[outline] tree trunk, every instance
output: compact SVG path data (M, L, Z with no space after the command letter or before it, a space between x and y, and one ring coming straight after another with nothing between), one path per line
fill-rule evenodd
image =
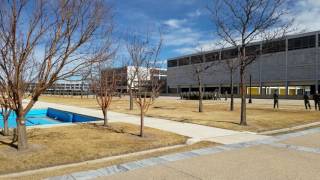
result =
M4 115L3 117L4 123L3 135L5 136L9 136L9 129L8 125L9 113L8 115Z
M27 134L25 122L25 118L24 115L19 115L21 114L17 115L17 131L18 145L18 149L19 151L26 150L28 147L27 138Z
M144 108L140 107L140 136L143 137L144 135L144 114L143 109Z
M240 125L246 126L247 125L246 118L246 91L245 87L246 89L244 82L244 70L241 66L240 75L240 88L241 92L240 90L241 102L241 114Z
M108 126L108 119L107 114L108 110L106 108L103 112L104 118L104 126Z
M230 104L230 111L233 111L234 109L234 90L233 75L233 71L231 71L230 74L230 91L231 89L230 94L230 101L231 99Z
M199 112L203 112L203 101L202 103L203 99L203 95L202 88L201 84L199 84L199 110L198 108Z
M130 104L129 107L130 105L129 109L132 110L133 110L133 95L132 90L129 90L129 99L130 103L129 101Z

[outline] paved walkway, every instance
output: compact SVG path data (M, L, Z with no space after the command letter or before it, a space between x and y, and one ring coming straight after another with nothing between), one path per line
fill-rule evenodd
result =
M241 132L223 129L194 124L189 123L185 123L156 118L145 117L145 126L163 130L190 137L190 143L196 142L204 140L216 142L223 144L230 144L243 142L264 139L269 136L258 135L254 133L248 132ZM101 111L93 109L70 106L52 103L42 102L37 102L34 108L45 108L50 107L71 112L88 115L100 118L103 118ZM135 124L139 124L140 120L138 116L119 113L113 112L109 112L108 117L110 118L110 122L122 122Z
M267 139L248 142L225 145L162 156L133 162L99 169L95 170L79 172L63 176L48 178L51 180L60 179L58 180L75 179L83 180L88 179L103 179L118 180L128 179L132 180L149 179L155 180L160 179L172 180L181 179L193 180L204 179L235 179L239 180L262 179L282 180L303 179L314 180L319 179L320 175L320 128L318 128L299 132L271 137Z

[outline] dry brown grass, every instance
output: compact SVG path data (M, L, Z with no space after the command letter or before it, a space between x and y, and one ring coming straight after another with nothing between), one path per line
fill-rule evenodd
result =
M43 179L49 177L55 176L59 176L72 173L75 172L92 170L110 166L118 164L140 160L148 158L161 156L163 155L181 152L191 151L191 150L209 147L220 145L215 143L206 141L202 141L191 145L188 145L167 150L162 150L155 152L148 153L141 155L134 155L129 157L119 158L98 163L82 165L60 169L41 172L36 173L31 175L21 176L13 178L5 178L7 179L14 180L19 179L28 180Z
M145 128L146 137L142 138L137 136L138 130L138 126L121 123L112 123L110 128L105 128L100 125L86 124L62 127L58 127L42 129L29 129L29 137L30 149L25 152L17 152L17 150L4 144L0 143L0 174L40 168L83 161L122 154L130 153L149 149L185 143L186 137L150 128Z
M205 112L201 113L197 112L198 101L167 99L163 98L157 100L147 113L147 116L163 118L177 121L193 123L216 127L237 130L260 132L290 127L313 122L320 120L320 112L314 111L306 111L301 100L301 104L293 103L289 100L280 100L280 110L274 110L270 101L265 101L268 103L255 103L247 105L247 116L248 126L239 126L239 103L235 103L235 111L231 112L229 110L229 103L222 101L204 101L204 108ZM74 98L66 97L43 96L39 99L43 101L92 108L98 108L95 99L82 99L75 97ZM131 114L138 114L139 112L136 106L132 112L128 108L128 100L125 98L120 99L116 98L111 105L111 110L113 111Z

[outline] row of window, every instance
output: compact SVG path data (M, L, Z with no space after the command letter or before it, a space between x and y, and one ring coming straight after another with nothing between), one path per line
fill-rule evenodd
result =
M167 66L169 67L182 66L192 64L196 64L198 63L215 61L220 59L222 60L236 58L238 55L238 50L239 49L235 48L233 49L225 50L221 52L221 54L218 52L214 52L208 53L203 56L199 55L193 56L189 59L189 57L186 57L174 60L169 60ZM308 48L314 48L316 45L316 35L310 35L310 36L288 39L288 51L289 51ZM269 42L262 44L261 51L262 54L266 54L280 52L284 52L286 49L286 41L284 40L280 40L276 41ZM259 44L257 45L253 45L246 47L246 55L249 56L254 56L260 53L260 46ZM320 34L319 36L319 40L318 41L320 47Z
M310 48L314 48L316 45L316 36L314 35L310 36L303 37L291 39L288 40L288 48L289 52L291 50L301 49Z

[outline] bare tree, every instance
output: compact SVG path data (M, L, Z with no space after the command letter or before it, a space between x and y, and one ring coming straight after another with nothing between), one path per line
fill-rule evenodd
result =
M17 124L18 150L23 150L28 148L25 117L43 92L54 83L59 80L68 78L89 67L94 63L103 59L105 45L99 42L109 30L112 18L111 9L104 1L94 0L71 0L67 1L61 0L53 1L33 0L14 0L10 1L3 1L0 8L0 51L1 55L0 64L0 83L4 82L8 84L8 98L10 102L10 107L15 113L17 117ZM28 95L30 99L25 106L22 101Z
M129 53L129 57L128 61L125 62L124 61L127 72L126 80L127 84L127 88L129 96L129 110L133 110L134 98L133 96L135 83L137 82L137 70L135 70L135 67L139 67L141 62L140 63L140 59L142 59L146 58L141 56L145 56L144 52L138 52L144 50L139 46L144 46L141 44L142 45L138 44L143 42L139 42L138 35L133 35L133 37L130 37L130 35L128 35L126 47L127 52Z
M113 67L101 69L102 65L98 65L100 66L95 69L99 69L98 74L94 77L92 79L91 84L94 94L95 92L97 102L101 109L104 117L104 126L108 126L108 111L109 109L116 91L118 79L118 74L116 70L117 69L111 68Z
M160 74L161 69L156 67L159 67L158 57L162 46L162 37L160 32L160 38L151 40L148 33L145 35L141 35L133 34L128 42L127 49L132 61L133 66L130 71L130 73L134 74L136 78L132 82L133 91L132 91L135 101L139 108L140 112L140 136L143 137L144 135L144 117L147 112L149 108L155 101L159 94L161 88L162 82L159 76L158 78L156 74Z
M127 79L127 85L129 97L129 110L133 110L133 105L134 101L133 96L133 92L134 84L137 78L136 71L132 69L132 66L125 66L128 68L127 71L128 74Z
M230 111L233 111L234 109L234 75L239 66L239 64L237 60L239 59L236 58L232 58L224 60L226 64L227 69L229 73L230 79Z
M0 105L1 109L0 115L2 116L3 122L3 132L2 132L4 136L8 136L9 134L9 117L11 113L10 105L10 101L8 100L7 91L8 90L6 85L4 84L0 84L0 89L1 87L0 94Z
M247 125L246 116L246 94L245 75L247 67L254 62L257 56L248 56L246 50L249 44L258 39L269 37L269 40L277 38L287 33L288 28L291 24L291 22L286 22L281 19L287 12L285 5L286 0L214 0L214 7L208 8L212 16L213 23L215 23L217 35L223 40L230 45L238 48L238 57L240 76L241 112L240 125Z
M198 86L198 93L199 99L198 108L198 112L203 112L203 100L204 92L203 79L205 75L209 73L212 74L214 71L214 66L216 66L219 62L219 58L217 61L216 59L218 58L214 58L216 60L212 61L204 62L206 61L205 52L201 47L198 51L198 55L192 56L191 58L191 62L190 62L192 66L194 78L196 79ZM212 58L214 57L206 57L209 58L207 59Z

